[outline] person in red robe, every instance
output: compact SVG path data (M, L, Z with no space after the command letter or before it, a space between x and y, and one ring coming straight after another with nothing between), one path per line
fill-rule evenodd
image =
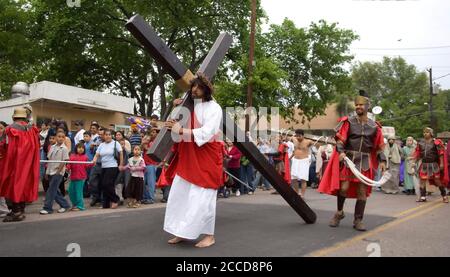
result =
M163 197L161 201L163 203L167 203L168 198L170 193L170 188L174 178L175 178L173 170L171 174L171 176L167 176L167 169L171 162L174 157L176 150L176 144L175 143L171 150L160 164L161 168L161 173L156 184L156 188L161 188L163 192Z
M288 150L288 146L283 140L281 135L280 135L275 138L279 142L277 152L273 153L269 153L268 156L273 156L273 158L275 169L283 178L289 186L291 184L291 180L290 165ZM279 194L276 190L270 194L274 194L278 195Z
M223 145L217 140L222 120L222 109L212 98L213 88L210 82L202 75L198 75L191 83L191 93L194 100L194 110L191 116L190 124L183 125L173 120L166 121L165 126L171 130L173 136L178 143L175 156L166 172L166 177L174 176L167 204L163 230L175 236L167 242L174 244L187 240L197 239L200 235L204 235L203 239L197 243L196 247L209 247L215 243L214 233L217 192L218 188L223 184ZM182 103L179 98L174 104Z
M450 158L450 138L448 141L447 139L446 154L447 162ZM447 177L449 180L448 185L447 183L447 188L450 189L450 164L448 164L447 169L447 173L448 171ZM450 191L448 191L448 195L450 195Z
M337 127L335 139L337 143L319 186L318 191L323 193L337 196L337 211L329 224L330 227L338 227L340 222L345 216L343 211L345 198L356 198L356 200L353 228L359 231L365 231L366 229L362 222L367 198L371 192L371 187L362 183L353 174L350 169L342 160L346 157L353 161L357 168L365 176L373 180L375 171L379 166L383 174L386 168L386 158L383 152L384 144L381 125L368 117L367 114L370 104L369 100L365 95L365 91L360 91L361 95L355 98L356 115L341 118Z
M23 108L16 108L12 117L14 122L6 128L6 150L4 156L2 153L2 166L0 169L0 197L4 197L12 202L12 211L4 218L3 222L8 222L21 221L25 219L25 203L38 200L39 170L39 166L40 156L39 151L40 145L38 136L39 132L37 128L28 122L31 115L31 110Z
M415 155L415 160L421 160L421 164L419 168L420 188L420 193L421 197L416 202L426 202L426 183L427 179L431 185L435 185L439 187L444 203L449 203L448 196L447 197L446 187L449 181L448 172L448 163L443 142L439 139L433 138L433 129L426 127L423 131L424 139L420 140L417 145Z

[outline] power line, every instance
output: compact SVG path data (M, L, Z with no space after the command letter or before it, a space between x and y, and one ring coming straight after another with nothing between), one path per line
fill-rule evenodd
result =
M420 50L435 49L450 48L450 45L445 45L447 46L438 46L424 47L420 47L402 48L354 48L352 49L359 50L376 50L374 51L383 50Z
M450 73L447 74L433 79L433 81L449 76L450 76Z
M380 54L362 53L354 53L357 55L374 56L441 56L450 55L450 53L445 53L427 54L392 54Z

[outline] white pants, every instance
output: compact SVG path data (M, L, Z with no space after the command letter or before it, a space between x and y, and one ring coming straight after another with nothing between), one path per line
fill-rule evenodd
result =
M164 225L164 230L178 237L189 239L197 239L201 234L214 235L217 190L204 188L193 184L176 175L172 184L167 204Z

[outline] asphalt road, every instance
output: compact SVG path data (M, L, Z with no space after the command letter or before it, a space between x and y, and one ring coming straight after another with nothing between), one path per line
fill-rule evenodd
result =
M448 214L450 207L439 202L423 204L414 203L414 196L374 194L368 201L365 223L370 231L365 233L358 232L352 229L354 199L346 202L346 217L339 228L331 228L326 225L334 212L336 198L319 194L308 189L307 202L316 211L318 218L317 222L311 225L305 224L297 214L278 196L263 191L251 196L234 197L218 200L216 226L216 245L206 249L198 249L194 247L195 242L186 242L174 246L166 244L170 236L162 230L165 208L163 203L139 210L102 211L100 210L89 213L69 213L61 215L31 216L32 220L19 223L0 223L0 256L68 256L73 252L66 249L70 243L78 243L81 256L152 256L165 257L226 256L239 257L248 256L255 257L288 256L368 256L373 252L367 248L370 243L381 243L381 255L398 256L450 256L449 246L450 238ZM440 200L437 196L429 200Z

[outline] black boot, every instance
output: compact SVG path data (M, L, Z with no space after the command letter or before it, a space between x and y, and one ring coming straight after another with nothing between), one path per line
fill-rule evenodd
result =
M359 231L366 231L366 229L363 224L362 221L364 214L366 203L366 201L364 200L357 200L356 203L355 207L354 222L353 228Z
M338 193L337 200L337 210L339 211L343 211L344 205L346 198L346 197L339 194Z
M426 200L426 188L420 188L420 199L416 201L419 202L426 202L427 198Z
M25 218L24 212L25 204L26 203L22 202L20 203L12 203L12 211L4 218L3 222L12 222L23 221Z

